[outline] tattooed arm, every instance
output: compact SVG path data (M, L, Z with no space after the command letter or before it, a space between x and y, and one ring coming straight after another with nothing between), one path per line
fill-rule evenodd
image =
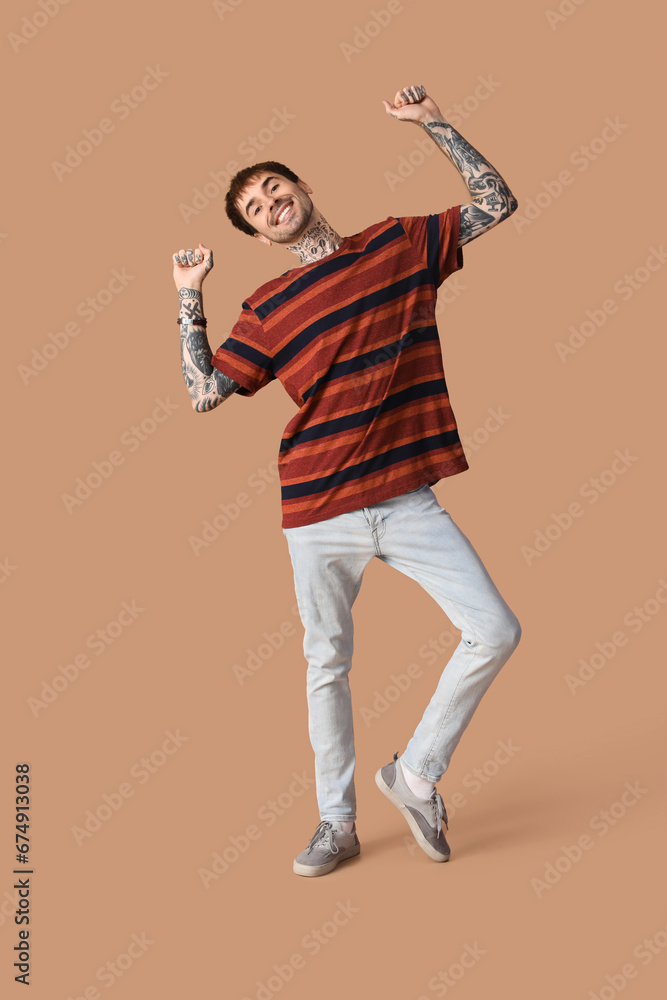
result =
M206 334L206 329L199 321L204 317L201 282L213 265L212 252L200 244L201 249L184 251L174 254L174 277L179 293L181 328L181 361L183 377L190 396L193 408L197 412L205 412L216 407L227 398L239 387L238 383L222 373L211 364L212 353Z
M429 119L422 126L446 154L460 172L470 192L471 202L460 205L460 227L458 245L463 246L511 215L518 206L517 200L500 174L457 130L443 119Z
M221 372L211 364L212 351L209 344L205 328L196 321L203 316L202 290L181 287L179 291L181 326L181 361L183 377L195 411L204 412L215 408L238 388L239 384Z
M415 85L398 92L392 106L385 101L385 110L394 117L419 124L437 144L460 172L471 196L470 203L460 205L461 220L458 245L463 246L511 215L518 207L517 200L500 174L454 127L449 124L421 85Z

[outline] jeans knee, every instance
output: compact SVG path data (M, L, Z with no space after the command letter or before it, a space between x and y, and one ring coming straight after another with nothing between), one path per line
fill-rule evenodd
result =
M501 655L508 656L515 650L521 638L522 630L519 621L513 613L509 612L495 622L493 626L485 636L483 641Z
M518 645L522 634L522 628L516 616L512 613L505 618L503 632L504 637L503 642L503 648L508 654L514 651Z
M326 661L312 657L308 662L307 680L310 687L314 689L321 688L333 684L347 683L352 661L348 658L332 658Z

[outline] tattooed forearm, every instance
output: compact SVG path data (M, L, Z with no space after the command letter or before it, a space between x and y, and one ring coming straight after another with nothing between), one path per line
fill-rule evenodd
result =
M470 193L472 205L462 206L459 242L460 247L514 212L518 206L517 200L500 174L455 128L445 121L434 120L423 123L423 127L446 154L462 175Z
M188 288L181 288L179 292L181 319L186 318L193 322L197 319L203 319L203 311L202 294L200 290Z
M183 377L191 399L193 407L197 412L203 412L213 409L226 399L238 388L239 384L215 368L211 362L212 353L204 327L196 323L203 318L202 292L196 289L179 289L181 309L181 361Z
M193 407L197 412L204 412L213 409L226 399L239 387L238 383L222 373L211 364L212 352L204 331L182 323L181 338L181 360L183 377L191 399Z

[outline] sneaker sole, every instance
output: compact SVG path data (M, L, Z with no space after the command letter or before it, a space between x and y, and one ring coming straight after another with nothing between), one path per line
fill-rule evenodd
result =
M294 860L293 865L293 870L296 874L304 876L318 876L326 874L335 869L337 865L346 860L360 854L360 844L341 852L342 857L337 857L331 861L321 865L305 865Z
M387 785L382 776L380 768L375 775L375 780L376 784L380 790L401 812L409 825L417 843L424 852L433 860L437 862L448 862L451 856L451 850L448 855L444 855L436 850L432 846L424 836L419 826L410 811L392 789Z

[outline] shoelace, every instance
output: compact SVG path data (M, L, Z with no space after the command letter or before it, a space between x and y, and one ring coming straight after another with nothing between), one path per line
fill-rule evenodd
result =
M438 836L442 831L441 823L444 819L445 826L448 831L448 820L446 811L442 797L437 791L434 791L431 797L430 801L433 808Z
M320 840L325 841L328 839L328 843L323 844L332 854L338 853L339 849L334 840L334 832L331 822L327 821L322 821L318 826L308 846L307 850L310 852Z

